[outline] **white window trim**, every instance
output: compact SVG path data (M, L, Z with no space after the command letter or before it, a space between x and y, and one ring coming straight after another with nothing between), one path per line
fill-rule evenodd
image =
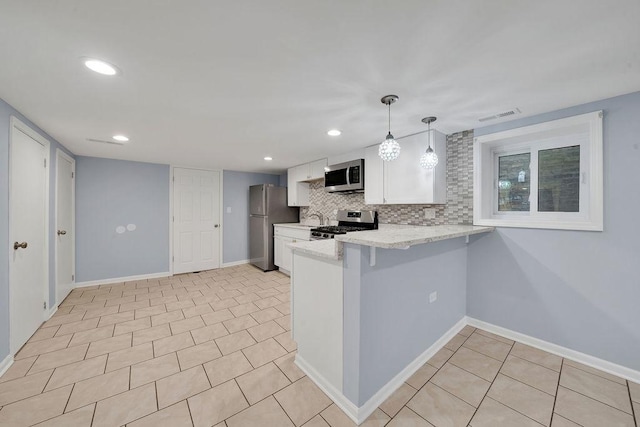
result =
M603 229L603 111L584 114L481 136L474 138L474 225L509 227L599 231ZM551 138L588 131L588 142L581 144L580 157L581 182L580 189L580 213L544 212L520 212L498 213L496 201L497 174L495 170L496 156L531 150L531 162L530 181L537 180L537 151L570 145L548 142ZM537 206L537 195L532 190L531 199L531 206Z

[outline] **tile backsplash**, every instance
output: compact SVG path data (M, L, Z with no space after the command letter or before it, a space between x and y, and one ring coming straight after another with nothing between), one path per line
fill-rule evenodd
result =
M310 183L310 206L301 208L300 213L301 222L311 213L319 211L326 219L335 220L335 210L342 209L370 209L379 211L379 219L380 223L422 225L467 224L473 224L473 130L455 133L447 136L447 205L365 205L363 193L350 194L325 192L323 180L318 180ZM436 211L436 219L424 219L424 209L432 206Z

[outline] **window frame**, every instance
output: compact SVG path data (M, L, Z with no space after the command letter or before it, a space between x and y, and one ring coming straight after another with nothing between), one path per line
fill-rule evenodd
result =
M603 111L597 111L589 113L480 136L474 139L474 225L510 227L597 231L603 231ZM538 151L568 147L580 145L580 163L579 212L538 212ZM499 211L498 199L499 157L530 152L530 211Z

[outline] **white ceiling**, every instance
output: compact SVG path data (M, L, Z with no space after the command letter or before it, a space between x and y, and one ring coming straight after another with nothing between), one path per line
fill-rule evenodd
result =
M392 131L396 137L424 130L421 117L438 115L434 128L446 133L479 127L478 118L519 107L526 116L640 90L640 2L636 0L475 0L303 0L214 1L210 0L64 0L52 1L0 0L0 96L75 153L81 155L236 170L278 172L289 166L371 145L385 138L387 112L379 97L392 93L401 98L392 108ZM105 77L88 71L79 59L85 55L111 61L123 71L118 77ZM125 147L86 142L86 138L108 139L118 132L132 137ZM325 134L331 127L343 130L342 136L333 139ZM268 154L275 159L269 164L262 159Z

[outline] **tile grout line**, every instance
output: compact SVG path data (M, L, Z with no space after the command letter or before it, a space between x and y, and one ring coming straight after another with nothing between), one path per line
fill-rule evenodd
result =
M510 353L509 356L534 364L540 367L542 367L548 370L559 374L560 372L539 363L530 360L520 356L516 355ZM564 360L564 358L560 356L556 356L559 357ZM544 350L539 350L542 351Z
M186 403L189 414L189 416L191 420L192 426L195 426L195 421L194 423L192 411L189 404L188 399L190 398L187 398L184 400Z
M631 406L632 416L636 427L640 427L638 425L638 417L640 417L640 414L636 414L635 411L634 402L631 396L631 393L630 388L631 390L630 381L626 380L627 389Z
M503 372L498 372L502 375L515 381L519 382L545 394L549 396L554 397L554 401L556 396L550 393L549 393L523 381L506 374ZM557 394L557 389L558 385L556 385L556 392Z
M567 366L580 371L584 373L598 377L598 378L606 380L615 384L617 384L621 386L625 386L627 381L629 380L624 379L625 383L625 384L622 384L616 381L614 381L599 374L592 372L589 371L577 366L575 366L569 363ZM597 370L595 371L600 371L600 370L596 368L591 368ZM616 376L612 374L608 374L614 376ZM581 362L576 362L579 363ZM622 377L617 377L620 378Z
M420 414L412 410L407 405L417 394L421 390L428 384L431 380L450 360L464 344L469 338L477 328L474 328L474 331L466 337L462 345L455 351L453 351L447 348L447 350L452 351L452 353L442 364L439 368L436 367L426 362L421 367L427 364L432 367L436 369L436 371L414 394L403 406L398 413L405 407L418 415L422 419L426 421L427 423L432 424ZM443 389L436 384L432 383L435 386L450 394L459 399L465 403L468 402L464 401L446 390ZM404 383L410 386L412 386L405 381ZM443 346L439 351L446 347ZM469 420L470 422L473 417ZM474 414L475 416L475 411Z
M515 341L511 344L509 352L505 355L505 359L501 363L501 365L493 379L489 387L482 398L468 422L469 425L477 413L482 404L487 397L489 392L500 372L508 356L511 352L515 345ZM465 342L478 330L478 328L476 328L473 333L469 336ZM484 354L485 353L477 352L480 354ZM508 407L512 410L513 408ZM490 338L489 336L485 338ZM490 357L492 356L484 355ZM501 341L495 340L499 342ZM483 334L478 334L481 335Z
M582 396L590 400L592 400L596 402L606 406L619 412L633 417L633 414L630 413L613 406L605 402L603 402L590 396L584 394L571 388L567 387L563 385L562 387L573 392ZM631 401L632 413L633 411L633 401Z
M558 377L558 382L556 385L556 392L554 398L554 402L552 408L552 416L551 421L553 421L553 418L555 413L555 409L558 397L558 395L560 384L560 380L562 375L562 371L564 364L564 358L562 358L561 361L560 371Z

